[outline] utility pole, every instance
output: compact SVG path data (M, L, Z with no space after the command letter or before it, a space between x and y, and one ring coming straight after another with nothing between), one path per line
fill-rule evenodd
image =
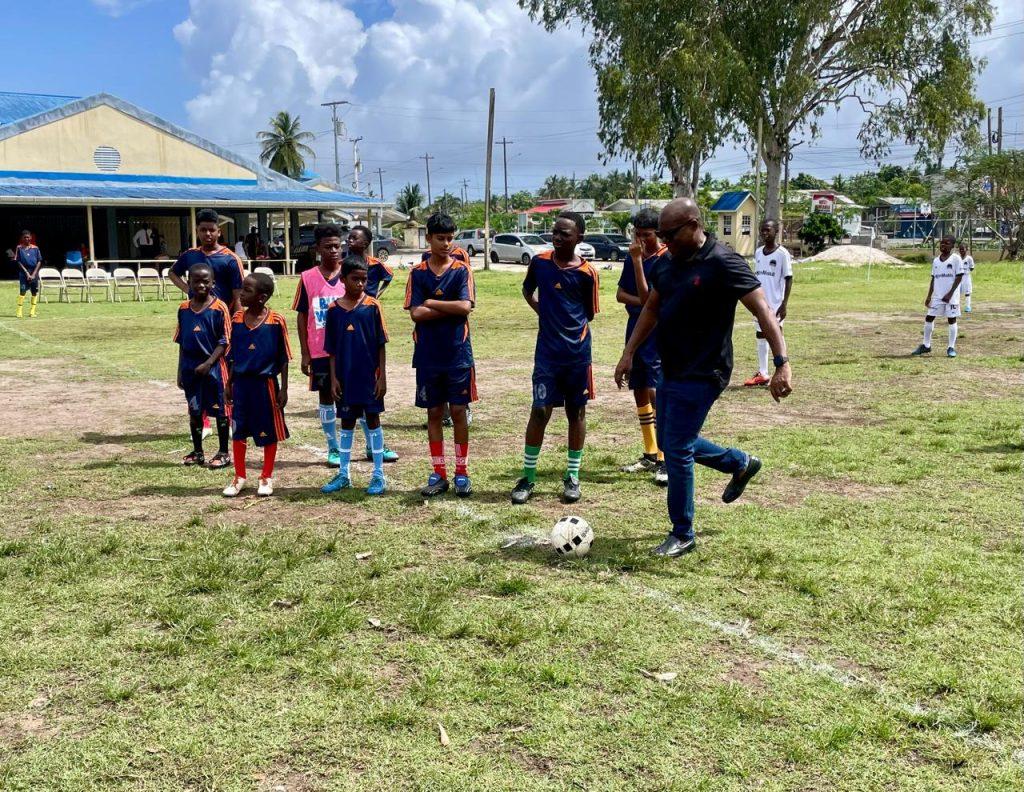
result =
M364 138L360 136L349 141L353 143L353 160L354 172L353 183L355 192L359 194L360 188L360 182L361 162L358 155L358 143Z
M417 158L425 159L426 169L426 177L427 189L428 207L432 202L431 195L430 174L429 161L435 157L428 152L424 155Z
M346 105L351 103L345 100L326 102L320 105L326 107L331 107L332 113L332 129L334 141L334 151L335 183L336 187L340 187L340 170L338 146L338 138L346 134L344 123L339 121L337 117L337 107L341 105Z
M1001 105L997 110L997 123L996 144L997 148L996 150L997 154L1001 154L1002 149L1003 131L1003 108Z
M489 90L489 102L487 136L485 184L484 231L485 235L484 242L484 252L485 256L484 269L489 271L490 267L491 241L490 236L491 175L493 150L494 146L493 135L495 104L495 90L492 86Z
M462 200L464 205L469 202L468 195L468 189L469 183L467 179L463 179L461 182L461 186Z
M987 139L988 155L992 155L992 144L993 140L992 135L992 112L990 106L987 110Z
M760 172L761 158L762 136L762 120L759 116L758 120L757 143L755 158L755 192L754 196L755 200L753 223L751 230L751 234L756 236L759 228L759 210L758 203L760 192Z
M379 166L376 170L379 180L380 198L383 203L384 199L383 183L382 176L384 172Z
M504 186L504 191L505 213L509 212L508 174L507 167L507 145L513 144L513 141L508 140L504 137L495 145L501 145L503 149Z

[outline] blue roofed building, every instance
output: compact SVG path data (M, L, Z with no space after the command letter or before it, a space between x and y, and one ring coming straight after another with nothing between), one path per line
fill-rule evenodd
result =
M63 267L66 252L86 249L88 259L109 267L118 262L174 256L195 243L195 210L208 207L220 213L225 243L231 245L253 227L264 244L270 244L276 228L286 249L278 252L282 269L289 268L300 224L313 222L329 212L357 213L369 217L391 205L381 200L291 179L107 93L81 97L0 92L0 250L14 245L21 229L31 229L48 265ZM133 242L143 226L154 230L161 244L141 251Z
M757 205L752 193L746 190L724 191L711 207L709 211L715 214L717 222L717 239L741 255L748 257L753 256L758 242L757 231L753 227L753 222L757 212Z

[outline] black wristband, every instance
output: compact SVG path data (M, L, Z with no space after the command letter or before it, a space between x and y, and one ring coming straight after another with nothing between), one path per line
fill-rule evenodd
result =
M773 363L776 368L778 368L785 364L789 361L788 357L779 355L775 355L773 359Z

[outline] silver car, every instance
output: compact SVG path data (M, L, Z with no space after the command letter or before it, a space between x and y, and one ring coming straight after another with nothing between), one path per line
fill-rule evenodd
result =
M506 261L517 262L528 265L534 256L546 251L552 250L553 246L536 234L522 233L497 234L492 241L491 258L492 262Z
M577 243L575 251L579 257L592 261L594 260L596 255L594 247L588 243L584 242ZM549 231L537 234L548 243L552 243L553 236Z

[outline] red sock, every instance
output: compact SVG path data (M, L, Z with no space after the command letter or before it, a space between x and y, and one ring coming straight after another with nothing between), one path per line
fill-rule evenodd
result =
M211 423L209 417L206 413L203 413L202 417L203 425L203 429L207 429L211 428Z
M245 440L233 440L232 445L232 452L234 464L235 475L239 478L246 478L246 455L247 445Z
M446 463L444 453L444 445L443 441L429 441L429 449L434 472L443 478L447 479L447 474Z
M264 447L264 458L261 476L264 479L272 478L276 456L277 444L273 443Z
M456 471L456 475L468 475L467 460L469 449L469 444L468 443L455 443Z

